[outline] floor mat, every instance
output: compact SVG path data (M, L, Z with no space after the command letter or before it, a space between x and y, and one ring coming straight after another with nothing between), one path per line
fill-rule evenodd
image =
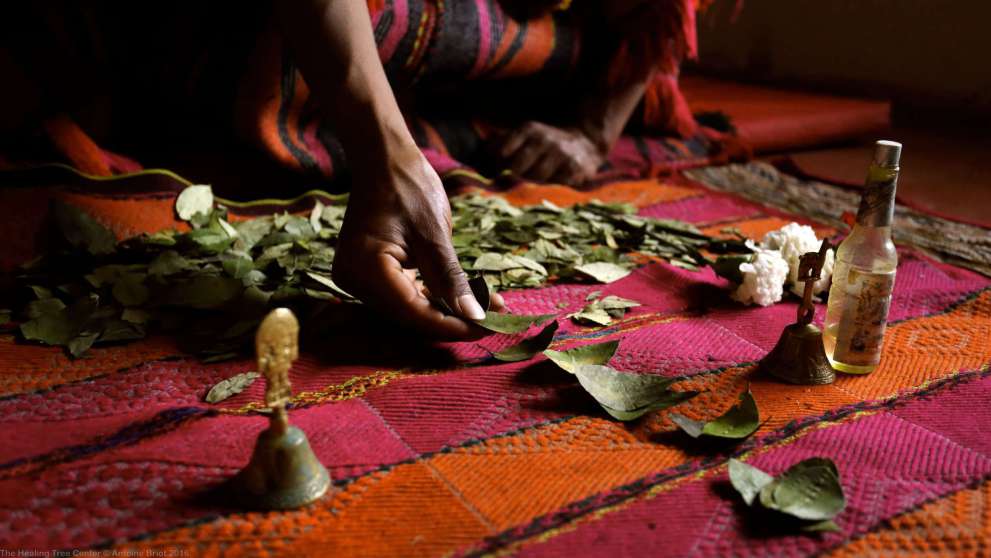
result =
M266 419L251 412L262 396L262 381L218 405L203 403L204 393L219 380L256 367L250 359L205 365L181 354L163 338L92 350L89 358L70 361L57 349L17 343L11 334L0 334L0 424L6 434L0 448L0 547L10 549L94 549L188 556L269 556L348 555L381 556L516 554L545 556L654 555L852 555L986 548L991 526L986 510L991 478L991 440L983 426L991 420L991 280L903 247L881 367L868 376L841 376L833 385L813 387L783 385L754 374L755 363L773 346L782 327L794 320L797 304L792 298L768 308L743 307L729 299L727 284L706 268L698 273L655 262L610 285L565 284L504 294L513 313L558 313L563 319L552 346L559 349L610 339L621 342L612 363L618 369L680 378L674 389L703 392L674 411L702 421L721 415L749 385L765 420L757 434L737 446L699 447L679 435L666 410L627 425L610 419L569 377L542 362L496 363L488 355L519 340L510 334L436 347L455 362L439 367L409 355L406 363L385 365L377 355L405 341L385 331L365 340L345 332L326 341L326 351L305 353L290 372L295 392L289 419L307 432L313 450L334 476L334 492L302 511L267 513L245 511L216 498L213 490L245 465ZM754 239L794 219L813 224L821 236L835 233L830 223L814 223L679 177L619 181L583 194L561 187L517 186L506 194L516 204L547 199L563 206L589 196L634 202L642 215L690 220L712 235L732 226ZM835 533L766 535L728 487L726 464L734 456L776 475L798 460L819 455L836 460L847 500ZM166 175L145 175L154 187L72 186L72 201L101 215L118 233L164 226L172 219L172 196L184 184ZM643 304L609 327L582 327L562 317L582 306L591 290L634 299ZM339 354L367 351L360 364L344 364ZM233 209L248 214L263 205ZM951 517L953 529L937 529Z
M679 81L693 113L720 111L729 116L741 139L756 153L764 153L798 149L865 137L884 132L890 127L890 102L851 98L752 85L697 76L685 76Z

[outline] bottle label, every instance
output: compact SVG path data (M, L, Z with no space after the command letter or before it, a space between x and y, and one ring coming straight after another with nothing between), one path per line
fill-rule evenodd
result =
M846 295L852 299L849 303L852 311L845 312L839 325L833 360L856 366L868 366L875 365L879 362L895 276L894 273L875 274L862 272L852 268L848 272L844 288Z
M887 179L868 185L861 198L857 216L857 223L862 225L879 227L880 226L890 226L893 220L897 174L895 174Z

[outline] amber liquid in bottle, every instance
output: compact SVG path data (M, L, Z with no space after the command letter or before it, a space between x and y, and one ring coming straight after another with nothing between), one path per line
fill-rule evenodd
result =
M891 230L901 145L895 142L878 141L857 217L857 221L850 234L837 249L823 333L824 348L831 365L838 371L854 374L866 374L872 372L879 364L897 264L897 254L891 239Z

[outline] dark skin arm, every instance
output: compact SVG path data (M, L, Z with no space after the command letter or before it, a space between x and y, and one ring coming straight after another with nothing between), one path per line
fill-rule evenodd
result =
M481 337L485 332L469 321L485 316L471 292L452 245L450 205L439 178L418 149L404 121L377 53L365 0L296 0L276 3L284 34L311 90L339 134L355 178L333 268L334 280L343 288L397 321L430 336L453 340ZM446 315L427 300L430 293L446 302L456 315ZM419 269L426 287L416 283L413 268ZM492 297L496 309L502 306L501 296Z

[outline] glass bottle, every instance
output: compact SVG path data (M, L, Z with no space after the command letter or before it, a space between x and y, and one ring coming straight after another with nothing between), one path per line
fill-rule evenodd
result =
M867 374L874 370L879 363L897 264L897 254L891 238L891 230L901 147L900 143L883 140L876 142L874 155L858 211L856 222L848 237L837 248L823 335L824 348L831 365L838 371L854 374Z

